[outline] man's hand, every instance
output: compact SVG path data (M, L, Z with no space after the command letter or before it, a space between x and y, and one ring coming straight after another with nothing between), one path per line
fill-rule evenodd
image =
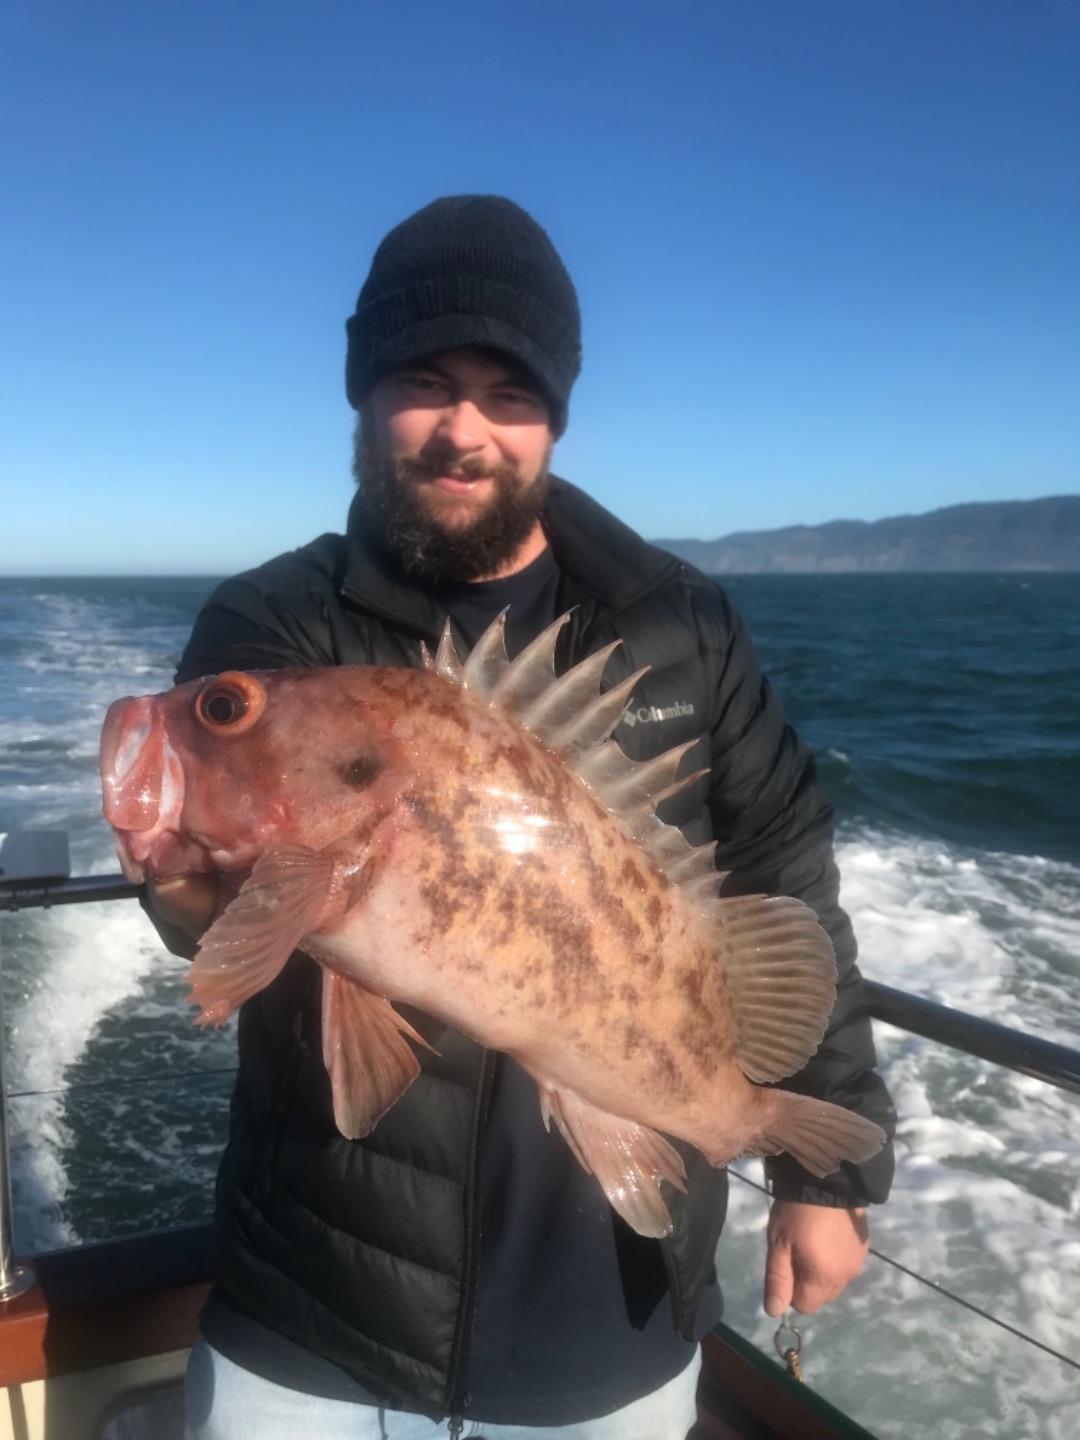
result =
M192 939L199 940L218 914L221 897L221 887L217 876L210 874L192 874L160 881L147 881L147 897L150 907L165 924L179 929Z
M869 1248L869 1232L866 1210L830 1207L777 1199L772 1205L768 1223L764 1307L768 1316L780 1316L789 1306L802 1313L813 1313L840 1294L862 1268Z

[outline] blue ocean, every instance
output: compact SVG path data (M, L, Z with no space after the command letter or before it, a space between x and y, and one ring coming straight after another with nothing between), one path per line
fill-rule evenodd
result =
M794 723L812 744L837 813L843 901L853 916L866 975L1077 1048L1080 1037L1080 574L741 576L721 580L750 622L764 667ZM24 1253L202 1220L210 1213L212 1180L225 1126L234 1043L231 1031L198 1032L184 999L184 963L166 954L134 903L117 902L0 917L17 1236ZM1065 1093L881 1025L878 1050L901 1114L895 1194L872 1218L875 1249L1080 1363L1080 1101ZM96 743L106 705L117 696L166 689L195 612L214 584L208 578L0 579L0 831L59 826L70 835L75 873L115 871L111 835L100 814ZM803 1324L806 1379L877 1435L1073 1439L1080 1431L1080 1374L874 1256L847 1297ZM775 1328L759 1308L766 1209L758 1191L735 1180L731 1218L717 1254L730 1322L765 1348Z

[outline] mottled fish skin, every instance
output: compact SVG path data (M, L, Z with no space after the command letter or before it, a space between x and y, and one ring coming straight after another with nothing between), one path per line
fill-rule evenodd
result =
M735 1067L731 1012L713 938L681 894L555 756L511 720L451 690L444 680L408 673L412 683L408 709L396 732L410 753L411 783L400 793L387 844L361 905L304 948L384 993L434 1013L488 1046L511 1053L534 1077L574 1089L601 1108L639 1120L710 1150L725 1113L733 1130L757 1092ZM400 703L396 691L402 672L392 671L391 706Z
M584 784L569 760L474 686L490 673L497 703L500 668L489 634L486 650L464 673L444 643L433 671L351 667L224 675L111 707L101 750L106 803L128 874L158 877L203 868L249 877L204 941L191 975L204 1020L215 1024L271 979L297 944L341 980L325 982L324 1043L342 1133L364 1135L420 1068L404 1037L420 1040L378 997L415 1006L490 1047L513 1055L538 1082L545 1118L553 1116L582 1163L596 1172L616 1208L643 1234L663 1234L671 1226L658 1181L681 1185L682 1162L661 1135L687 1140L717 1164L746 1152L800 1151L799 1125L811 1134L806 1160L819 1173L878 1148L880 1130L842 1111L750 1083L789 1074L816 1047L833 1001L833 952L809 911L792 901L717 901L711 865L668 828L652 850L629 833L641 820L604 803L618 792ZM684 850L698 878L687 886L665 874L668 841ZM603 695L584 730L607 735L618 716L619 697ZM561 697L582 686L571 671L570 687L551 678L551 725L566 726ZM536 676L512 672L520 704L533 704ZM240 719L221 724L206 710L226 712L239 694ZM616 768L631 763L608 749Z

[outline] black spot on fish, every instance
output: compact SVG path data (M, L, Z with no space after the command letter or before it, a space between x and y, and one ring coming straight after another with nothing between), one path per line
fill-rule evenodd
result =
M645 1031L635 1021L627 1021L622 1025L623 1047L623 1057L629 1060L641 1049L647 1038Z
M692 1016L683 1025L677 1037L683 1054L695 1065L702 1075L710 1078L717 1070L723 1058L721 1036L706 1014L702 1012Z
M624 859L619 878L621 883L629 890L639 892L645 888L646 877L642 868L635 859L628 857Z
M691 962L682 965L676 972L675 977L676 984L690 1006L695 1007L700 1004L704 980L704 975L700 963Z
M669 1094L682 1094L686 1092L685 1077L670 1048L662 1042L655 1042L652 1047L652 1066L654 1078L660 1089Z
M361 755L339 766L339 773L344 783L356 790L363 790L373 783L385 767L382 760L372 755Z

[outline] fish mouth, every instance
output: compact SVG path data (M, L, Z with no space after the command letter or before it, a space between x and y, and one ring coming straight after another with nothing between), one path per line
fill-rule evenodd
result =
M100 755L104 815L116 833L118 856L127 880L141 884L146 877L146 862L154 851L187 849L177 834L184 795L184 769L168 738L161 708L152 696L119 699L109 707L102 733ZM169 854L174 864L179 858ZM157 874L157 863L150 867Z

